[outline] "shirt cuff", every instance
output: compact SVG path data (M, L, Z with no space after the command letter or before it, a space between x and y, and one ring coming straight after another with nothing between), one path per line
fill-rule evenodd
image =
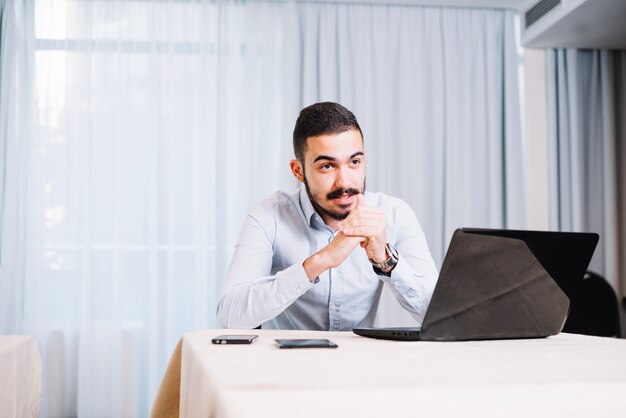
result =
M407 261L400 255L397 265L391 272L391 277L381 276L378 277L390 286L393 292L401 296L421 313L427 305L427 299L422 296L427 290L422 282L426 277L415 273Z
M303 264L306 259L304 259L300 262L293 265L281 271L276 274L276 281L279 287L280 291L287 299L294 300L298 298L315 285L309 280L305 270L304 269Z

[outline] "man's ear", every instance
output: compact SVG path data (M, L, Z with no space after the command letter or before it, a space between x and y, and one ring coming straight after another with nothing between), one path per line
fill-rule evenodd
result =
M290 167L292 172L294 176L298 182L303 182L304 180L304 171L302 165L300 161L296 159L294 159L290 161Z

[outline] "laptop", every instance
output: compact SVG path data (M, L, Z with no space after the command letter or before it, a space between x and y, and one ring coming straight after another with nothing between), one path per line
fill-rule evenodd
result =
M451 341L526 338L540 338L558 334L562 329L568 314L571 302L575 301L599 238L598 234L559 232L462 228L454 232L432 297L421 328L355 328L353 332L362 336L381 339L411 341Z

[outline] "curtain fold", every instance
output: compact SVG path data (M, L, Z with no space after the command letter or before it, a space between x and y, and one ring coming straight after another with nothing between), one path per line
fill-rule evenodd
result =
M16 99L31 103L20 118L28 129L19 138L1 131L0 144L22 150L18 160L2 153L3 174L1 283L13 289L1 297L12 300L11 316L3 314L1 326L38 336L45 369L42 416L147 416L171 351L183 333L217 326L215 314L216 299L245 214L256 202L277 189L290 190L296 187L287 165L292 156L291 133L300 108L317 101L338 101L354 111L363 129L368 159L367 187L404 198L418 214L438 266L456 227L525 227L524 149L520 130L518 58L513 11L307 2L36 0L30 13L33 27L25 26L22 60L28 68L22 81L31 87L15 90L15 97L1 93L3 113ZM391 297L382 301L378 322L403 326L412 322ZM7 75L2 47L2 80ZM20 252L18 259L4 253Z
M24 217L25 209L23 196L26 189L27 176L25 162L29 139L29 98L28 93L30 75L25 56L28 42L27 35L27 18L28 8L18 0L0 0L0 333L15 334L22 332L22 323L24 283L24 275L26 246Z
M552 228L567 231L590 231L600 234L600 240L589 268L603 275L620 295L626 295L626 262L622 256L626 250L626 163L626 125L624 118L626 111L626 51L557 49L548 52L548 84L550 184L550 222Z

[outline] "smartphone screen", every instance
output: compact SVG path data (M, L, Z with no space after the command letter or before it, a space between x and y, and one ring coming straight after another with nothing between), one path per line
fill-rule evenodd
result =
M257 335L221 335L212 339L212 344L251 344L257 337Z
M275 339L280 348L336 348L339 346L333 342L326 339Z

